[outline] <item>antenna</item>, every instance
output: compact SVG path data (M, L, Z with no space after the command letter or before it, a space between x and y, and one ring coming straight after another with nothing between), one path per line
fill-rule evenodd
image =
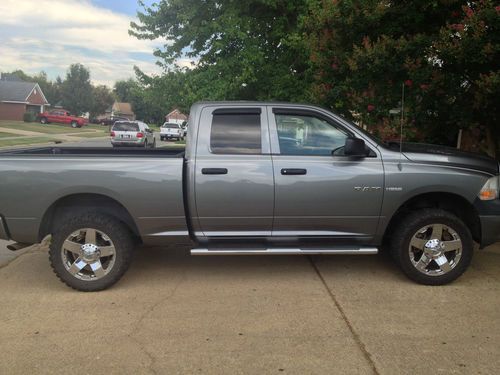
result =
M401 107L400 128L400 152L399 159L398 168L401 172L402 168L402 151L403 133L404 113L404 112L405 85L403 81L402 86L402 92Z

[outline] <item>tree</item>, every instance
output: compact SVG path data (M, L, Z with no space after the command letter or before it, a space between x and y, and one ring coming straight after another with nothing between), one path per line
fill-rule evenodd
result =
M121 80L117 81L114 85L113 92L119 102L131 102L133 95L133 91L138 88L138 84L136 80L130 78L127 80Z
M402 84L406 92L405 108L407 138L456 145L458 129L478 129L485 127L488 133L498 132L499 111L498 100L499 89L500 33L500 8L490 0L472 1L405 1L392 2L352 0L347 1L311 2L310 14L304 19L304 28L309 36L309 52L314 83L311 90L312 100L337 111L349 118L353 118L390 137L395 135L399 118L391 117L389 110L400 107Z
M94 118L99 115L103 114L109 106L110 107L114 102L114 98L111 90L107 86L103 85L99 85L92 88L92 104L90 110L89 109L90 114L90 118Z
M167 1L163 0L139 12L139 23L132 23L130 33L140 39L154 39L160 37L172 41L162 50L158 49L154 52L161 60L167 71L178 58L187 58L197 62L192 72L186 74L187 83L193 88L194 100L223 99L261 99L300 100L304 98L307 82L305 78L307 57L300 33L299 20L306 10L306 1L302 0L291 1L279 0L253 0L242 2L229 0L200 2L196 0L179 0Z
M66 75L66 79L62 84L62 103L65 108L75 115L80 115L91 110L93 102L92 97L92 86L90 82L90 74L89 70L79 63L70 65L69 69Z

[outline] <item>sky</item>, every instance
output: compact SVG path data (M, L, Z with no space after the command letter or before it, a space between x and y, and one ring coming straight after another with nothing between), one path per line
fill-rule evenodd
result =
M166 40L140 40L128 35L130 21L136 20L137 0L0 0L0 72L7 72L20 69L30 74L45 71L51 80L59 76L64 77L70 64L78 62L86 66L91 71L91 79L94 84L105 84L111 87L116 80L134 77L133 66L136 65L147 74L160 74L162 69L155 64L157 59L153 55L153 50L165 44Z

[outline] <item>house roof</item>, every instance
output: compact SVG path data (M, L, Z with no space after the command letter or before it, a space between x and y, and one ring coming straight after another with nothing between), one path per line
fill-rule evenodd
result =
M121 102L115 102L113 105L112 109L117 112L124 114L134 114L134 113L132 109L131 103Z
M181 112L177 109L172 110L170 113L166 115L166 118L170 118L182 120L187 120L187 116Z
M37 83L32 82L16 81L6 81L0 80L0 101L8 101L25 103L35 88L37 88L41 93L41 90ZM45 99L43 92L42 95Z

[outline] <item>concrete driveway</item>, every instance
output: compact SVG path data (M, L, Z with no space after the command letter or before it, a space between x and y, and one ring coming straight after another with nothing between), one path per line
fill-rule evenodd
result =
M71 290L58 281L50 269L46 249L33 249L0 268L1 299L0 318L0 373L67 373L238 374L372 374L499 374L500 367L500 245L476 253L471 269L455 283L442 287L429 287L417 285L407 280L386 257L382 256L277 256L191 257L182 249L138 249L134 263L123 279L112 289L97 293L82 293Z

